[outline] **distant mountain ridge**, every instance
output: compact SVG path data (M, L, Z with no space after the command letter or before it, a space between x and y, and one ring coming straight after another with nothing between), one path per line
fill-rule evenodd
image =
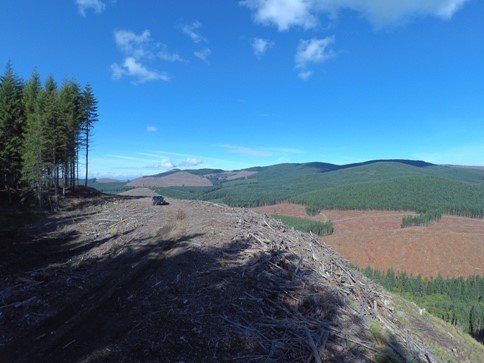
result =
M103 191L120 192L136 187L149 187L166 196L184 199L198 199L219 202L234 206L251 207L286 201L305 205L312 211L323 209L381 209L418 210L438 209L474 215L484 214L484 168L438 165L419 160L387 159L340 165L321 162L295 163L286 163L267 166L257 166L241 170L227 171L219 169L176 170L136 179L128 183L91 185Z
M206 168L200 169L173 169L166 172L141 177L130 182L135 184L141 180L147 181L150 178L166 178L170 175L184 173L188 178L192 178L187 173L189 174L216 179L232 180L249 176L261 171L282 166L291 166L303 168L312 168L327 172L351 168L378 163L398 163L415 167L422 168L436 165L423 161L417 160L395 159L382 159L380 160L372 160L363 162L346 164L340 165L322 162L290 163L277 164L269 166L258 166L237 170L210 169ZM187 180L186 186L202 186L200 185L192 184L191 180ZM169 186L180 186L178 182L177 182Z

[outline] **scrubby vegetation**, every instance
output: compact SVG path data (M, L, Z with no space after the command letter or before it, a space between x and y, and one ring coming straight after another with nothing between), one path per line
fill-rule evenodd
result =
M416 303L430 313L460 328L464 331L477 336L484 330L484 277L480 276L472 276L465 279L461 277L446 279L440 276L435 278L424 279L420 276L410 276L404 272L396 272L391 269L386 272L381 272L368 267L363 272L369 277L383 285L388 290L402 295L406 298Z

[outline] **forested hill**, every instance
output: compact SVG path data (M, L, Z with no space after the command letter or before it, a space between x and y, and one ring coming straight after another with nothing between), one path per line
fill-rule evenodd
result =
M394 209L417 210L441 209L446 212L476 216L482 216L484 209L484 170L478 168L436 165L422 161L406 160L375 160L355 164L339 165L317 162L297 164L281 164L264 167L255 167L243 170L240 178L226 178L227 172L215 169L185 170L186 172L207 178L213 185L201 187L187 185L155 188L157 192L171 197L217 201L234 206L250 207L276 203L280 201L288 201L306 205L309 211L316 211L323 208L334 209ZM93 183L92 185L104 191L109 190L116 192L128 189L123 183L104 185ZM154 177L162 178L181 171L173 170Z

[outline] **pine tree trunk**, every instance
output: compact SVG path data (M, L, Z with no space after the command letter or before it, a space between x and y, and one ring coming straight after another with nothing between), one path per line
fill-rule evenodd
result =
M87 187L88 171L88 159L89 141L89 126L86 126L86 153L85 158L86 166L85 183L85 187Z

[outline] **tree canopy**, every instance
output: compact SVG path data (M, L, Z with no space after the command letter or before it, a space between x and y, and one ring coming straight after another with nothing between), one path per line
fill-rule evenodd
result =
M93 124L98 120L97 103L92 87L88 84L82 88L76 81L65 79L60 87L52 76L48 77L43 85L39 74L35 71L27 82L23 82L20 78L16 76L10 63L8 63L4 74L0 79L0 190L7 190L9 195L19 191L35 194L38 203L41 208L45 200L49 201L52 207L56 207L61 188L64 194L66 189L78 185L80 151L85 150L86 177L88 172L88 153Z

